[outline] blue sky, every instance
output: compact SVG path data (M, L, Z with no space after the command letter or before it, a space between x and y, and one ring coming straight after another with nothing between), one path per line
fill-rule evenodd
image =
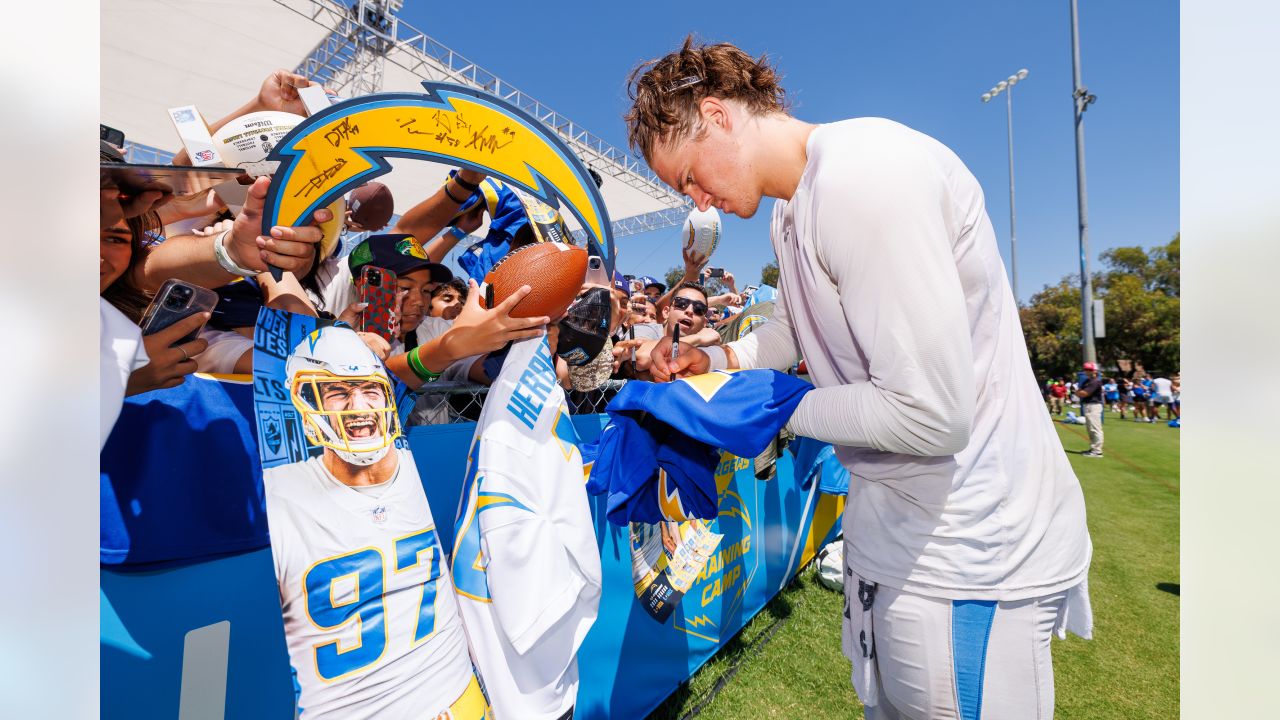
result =
M1020 300L1078 270L1078 256L1069 10L1068 0L1024 2L1005 0L808 3L690 2L590 3L567 0L539 5L498 2L444 11L440 4L408 0L400 17L614 144L625 148L626 75L639 62L673 51L690 31L706 41L731 41L753 54L768 53L781 71L797 117L819 123L860 116L888 117L934 136L954 150L979 179L1008 266L1009 211L1006 112L1003 98L983 105L980 94L1024 66L1031 74L1014 89L1014 129ZM1165 244L1179 229L1179 4L1168 0L1080 1L1082 80L1098 98L1085 117L1091 263L1109 246ZM723 240L712 262L735 271L741 283L756 281L761 266L771 260L767 201L753 219L725 218ZM678 227L619 239L619 265L626 273L659 275L679 261ZM785 16L778 7L795 8Z

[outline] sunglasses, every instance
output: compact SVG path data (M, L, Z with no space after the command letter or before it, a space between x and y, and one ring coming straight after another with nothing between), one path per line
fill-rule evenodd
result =
M707 313L708 306L702 302L683 297L677 297L672 300L673 307L680 310L685 310L691 307L695 316L703 316Z

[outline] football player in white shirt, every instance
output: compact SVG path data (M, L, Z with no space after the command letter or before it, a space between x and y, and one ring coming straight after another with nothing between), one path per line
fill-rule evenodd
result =
M264 471L269 528L290 656L300 690L299 707L302 718L428 718L477 719L490 717L486 701L473 672L448 567L412 456L394 445L400 431L392 384L383 366L353 330L328 326L306 336L286 361L288 387L310 443L324 447L322 456Z
M869 117L816 126L788 115L775 69L730 44L695 46L690 38L680 50L639 68L631 80L630 139L664 182L691 197L697 205L751 218L764 195L775 198L771 236L781 275L775 316L744 338L720 348L685 348L669 363L669 338L651 352L655 380L723 367L789 367L803 356L817 389L807 394L788 423L796 433L832 443L851 477L844 522L846 575L844 649L854 664L854 685L871 718L1049 718L1054 710L1050 634L1065 627L1087 638L1092 633L1086 581L1091 555L1082 493L1036 390L1017 312L978 182L954 153L933 139L891 121Z

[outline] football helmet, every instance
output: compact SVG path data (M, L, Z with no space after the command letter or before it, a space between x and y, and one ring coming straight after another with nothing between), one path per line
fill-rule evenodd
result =
M345 461L354 465L369 465L383 458L401 433L392 384L381 362L352 329L342 327L325 327L308 334L297 346L285 363L292 403L301 416L304 430L309 442L334 450Z

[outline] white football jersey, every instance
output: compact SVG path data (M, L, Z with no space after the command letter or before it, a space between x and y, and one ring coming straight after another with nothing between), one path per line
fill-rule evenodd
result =
M399 465L396 476L379 498L363 494L339 482L318 458L265 470L264 479L270 536L290 657L301 691L301 718L386 719L436 717L464 692L473 672L447 566L415 464L408 450L396 449Z
M562 389L558 386L545 336L515 342L490 390L474 436L457 519L452 571L472 655L494 712L499 720L557 718L575 704L578 681L576 653L598 613L601 583L599 551L585 488L582 460Z

